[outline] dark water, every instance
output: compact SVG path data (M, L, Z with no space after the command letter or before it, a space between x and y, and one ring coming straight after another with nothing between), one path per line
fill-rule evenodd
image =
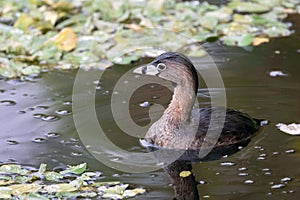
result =
M205 45L216 62L223 79L226 88L227 102L228 107L238 109L255 117L268 119L271 123L265 127L264 131L254 138L248 146L236 154L220 160L194 164L193 169L197 180L201 183L198 187L201 197L212 199L300 199L300 137L288 135L277 130L275 124L280 123L299 123L300 106L299 102L300 96L299 80L300 74L300 16L291 16L289 20L293 22L296 33L290 37L271 40L271 42L252 49L247 49L223 47L217 44ZM105 180L118 180L144 187L148 191L146 195L136 197L136 199L172 199L173 191L168 178L162 170L146 173L127 173L112 169L102 164L91 156L81 142L74 124L72 113L72 93L75 76L77 71L54 72L44 73L38 78L23 82L12 80L0 80L0 162L5 163L16 163L37 166L41 163L47 163L50 168L87 162L90 169L104 172ZM133 67L116 66L106 70L99 84L91 79L87 81L96 88L95 106L98 119L109 139L114 142L117 146L129 151L142 151L137 138L124 134L117 126L112 115L110 101L112 96L125 91L115 91L114 86L123 74ZM168 90L152 84L138 89L125 105L129 102L130 115L137 124L144 125L150 122L147 112L152 101L167 106L171 94ZM207 94L207 89L199 88L199 99L204 104L208 103L209 98L202 98ZM285 72L288 76L272 77L268 74L273 70ZM203 72L208 69L203 64Z

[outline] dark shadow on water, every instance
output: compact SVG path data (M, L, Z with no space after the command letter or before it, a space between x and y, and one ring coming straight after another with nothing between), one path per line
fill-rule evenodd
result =
M197 181L193 173L193 164L216 160L220 160L222 158L227 157L241 150L247 146L251 142L251 138L238 143L228 144L225 146L217 146L212 149L205 157L199 159L200 150L188 150L183 153L181 157L164 168L165 173L167 174L171 181L174 191L174 200L196 200L200 199L201 191L198 191L198 187L199 181ZM161 149L161 148L154 147L149 144L148 146L145 146L149 152L152 152ZM164 150L167 151L168 156L172 157L172 155L176 156L179 154L174 150ZM263 128L262 126L257 133L252 136L254 137L262 137ZM143 144L147 144L144 141ZM158 162L162 162L159 159ZM187 172L189 174L183 174Z

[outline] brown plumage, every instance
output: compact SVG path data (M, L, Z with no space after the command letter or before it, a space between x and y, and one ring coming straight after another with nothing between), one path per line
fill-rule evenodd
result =
M198 88L198 78L196 69L188 58L181 54L173 52L168 52L162 54L152 61L149 65L137 68L134 72L139 74L152 75L172 82L174 86L174 93L171 102L159 120L152 124L147 133L144 139L150 144L159 147L170 149L181 149L196 150L200 148L208 148L213 144L215 149L222 149L222 147L235 146L241 144L248 143L250 138L258 131L260 124L259 120L254 119L247 115L236 110L218 107L208 108L203 108L196 110L192 110L195 102L196 95ZM220 136L216 132L217 141L205 138L208 130L213 131L219 129L221 132ZM213 126L209 128L210 121L213 120ZM211 119L212 112L217 117ZM224 124L220 122L222 118L225 119Z

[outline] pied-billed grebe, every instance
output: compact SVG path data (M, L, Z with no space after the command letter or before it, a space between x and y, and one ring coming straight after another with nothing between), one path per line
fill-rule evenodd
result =
M182 54L174 52L167 52L160 55L149 64L135 69L134 73L156 76L165 80L171 81L174 86L174 93L170 103L159 120L152 124L144 138L147 142L156 146L171 149L184 149L195 150L205 146L214 145L214 148L221 148L230 145L247 143L254 133L258 131L260 125L260 121L252 118L248 115L232 109L217 107L202 108L198 110L193 110L198 87L198 78L196 69L190 60ZM214 119L215 126L218 126L218 117L211 118L212 113L219 115L223 115L224 126L220 128L221 133L216 141L210 141L206 136L208 130L214 128L210 126L210 121ZM196 123L192 118L198 112L198 119ZM191 130L196 133L186 134L187 130Z

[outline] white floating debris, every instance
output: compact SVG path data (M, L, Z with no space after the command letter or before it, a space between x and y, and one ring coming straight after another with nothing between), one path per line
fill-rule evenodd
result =
M293 180L289 177L285 177L281 179L281 182L287 182Z
M247 184L253 184L255 182L252 180L245 180L244 183Z
M138 105L141 107L149 107L151 105L150 102L146 101L141 103Z
M236 164L233 162L231 162L227 161L229 162L223 162L219 164L222 166L234 166Z
M278 50L275 50L274 52L275 54L279 54L282 53Z
M271 189L276 189L283 188L287 185L283 184L275 184L277 185L273 185L272 184Z
M284 152L288 154L295 153L295 150L293 149L288 149L290 150L287 150Z
M278 77L287 76L289 75L281 71L270 71L269 74L269 76L274 77Z
M279 123L276 125L278 129L285 133L292 135L300 135L300 124L293 123L288 125L287 124Z

